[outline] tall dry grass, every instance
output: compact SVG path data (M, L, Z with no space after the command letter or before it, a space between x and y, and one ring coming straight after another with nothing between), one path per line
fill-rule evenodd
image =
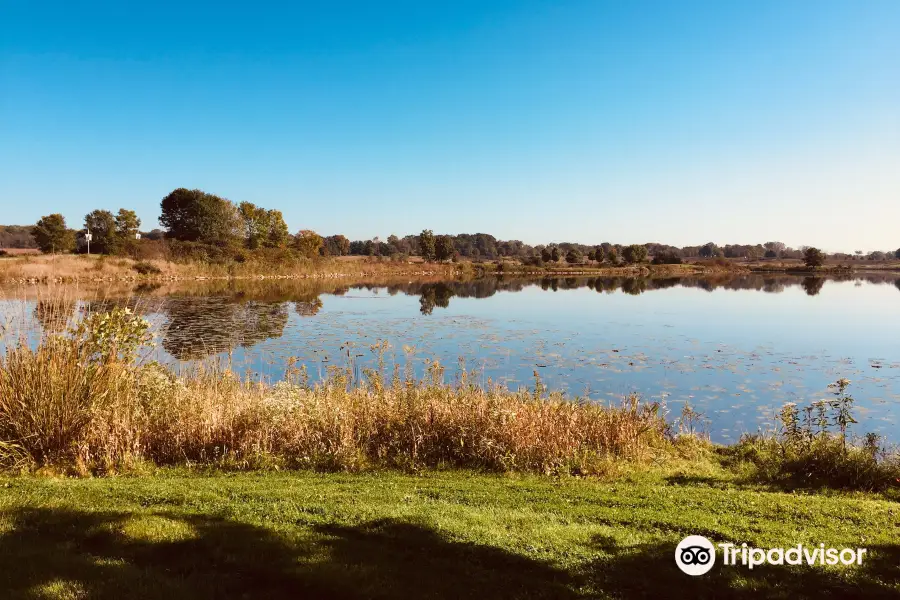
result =
M353 369L333 369L326 381L310 386L303 372L291 368L285 380L273 384L244 381L226 367L196 367L177 374L157 363L139 364L137 349L145 342L146 328L141 320L123 308L95 315L69 326L65 333L49 335L36 345L23 339L0 356L0 465L7 467L32 468L47 466L85 472L123 471L146 461L157 465L200 464L236 468L280 467L352 471L384 467L408 469L453 467L550 473L592 473L605 470L613 459L645 461L666 447L667 426L656 405L643 405L632 396L616 407L569 400L559 395L474 385L465 373L452 385L442 383L442 368L434 363L425 377L418 380L410 373L367 371L361 381L352 380Z
M441 264L371 259L347 260L333 258L305 259L260 255L251 255L246 261L206 262L201 260L157 258L136 259L122 256L74 255L34 255L10 257L0 261L0 282L80 282L118 280L153 279L169 280L173 279L286 278L413 275L439 275L450 277L471 269L468 265Z

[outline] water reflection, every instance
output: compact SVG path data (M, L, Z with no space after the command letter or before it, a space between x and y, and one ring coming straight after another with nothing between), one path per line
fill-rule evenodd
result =
M115 306L122 306L144 315L161 315L162 349L179 360L191 360L231 351L238 347L248 348L260 342L282 336L288 323L291 308L301 317L316 317L323 308L322 295L343 296L352 290L385 291L391 296L399 294L418 297L421 315L432 315L436 309L448 309L453 298L489 298L500 292L518 292L535 287L551 292L586 288L604 294L621 293L634 296L677 287L701 289L710 292L718 290L741 290L777 294L798 286L809 296L819 295L828 281L885 284L893 284L900 290L900 275L893 273L843 274L836 276L793 276L780 273L766 274L753 273L735 275L725 274L715 277L555 277L533 278L500 277L458 281L378 281L351 285L333 281L229 281L211 282L173 289L157 284L143 285L120 297L81 301L82 312L108 311ZM76 299L57 299L36 301L33 316L45 332L61 332L77 311Z
M165 307L167 322L162 331L162 343L164 350L179 360L188 360L230 351L239 346L250 347L264 340L282 337L289 316L287 303L279 303L235 300L221 297L193 298L170 298Z
M811 296L815 296L819 294L825 282L825 279L821 277L805 277L801 283L801 285L804 289L807 295Z
M45 332L54 333L58 333L66 329L66 327L71 318L75 315L77 303L74 299L55 298L40 300L35 304L34 313L34 317L38 321Z

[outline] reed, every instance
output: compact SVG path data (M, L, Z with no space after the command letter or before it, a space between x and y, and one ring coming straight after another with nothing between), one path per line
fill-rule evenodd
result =
M646 461L666 449L668 428L656 404L641 404L636 397L625 398L620 406L605 406L541 392L513 391L498 385L475 386L465 372L454 385L442 383L443 368L435 362L423 378L371 370L354 379L353 369L333 369L324 381L310 386L302 370L290 369L285 380L273 383L248 382L222 364L194 366L176 373L156 363L139 364L136 351L147 342L144 322L125 308L91 315L60 334L47 335L36 346L23 339L0 356L0 460L7 466L54 467L86 472L122 471L140 463L210 465L231 468L296 468L355 471L383 467L406 469L461 467L498 471L589 474L604 470L615 460Z

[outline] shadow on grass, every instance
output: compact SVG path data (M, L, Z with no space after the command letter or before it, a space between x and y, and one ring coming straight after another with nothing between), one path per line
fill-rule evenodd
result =
M674 544L670 542L621 548L613 538L596 537L591 544L597 558L567 570L493 547L454 541L424 525L392 520L376 520L356 526L300 525L285 533L223 519L166 514L141 515L140 522L155 518L157 527L153 539L137 537L129 514L29 509L4 514L13 529L0 537L0 596L7 598L233 598L516 598L649 597L688 598L777 596L782 597L895 597L900 578L900 546L870 548L866 562L852 573L770 567L750 570L718 566L707 576L691 578L678 571L673 560Z
M683 598L688 599L721 598L897 598L900 594L900 546L869 547L862 567L846 568L829 571L804 567L764 566L751 570L742 566L725 566L721 564L722 556L717 554L715 567L706 575L693 577L683 574L674 563L674 543L653 544L621 547L611 538L599 536L593 540L595 546L610 558L595 560L581 576L589 581L592 589L624 598Z

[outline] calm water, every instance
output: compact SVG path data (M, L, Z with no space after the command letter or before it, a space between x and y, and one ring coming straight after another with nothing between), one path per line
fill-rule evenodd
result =
M771 424L774 412L786 402L804 403L828 397L827 385L842 376L851 380L860 423L855 432L877 431L900 443L900 281L895 274L843 280L756 275L720 280L688 279L645 280L580 278L533 280L480 280L473 283L442 282L336 287L325 283L223 284L206 289L142 289L129 293L109 293L105 301L83 300L71 306L72 312L109 303L128 303L152 321L162 338L154 356L169 363L227 357L248 376L278 379L292 356L305 364L312 378L323 376L330 365L363 368L377 363L371 346L387 341L387 366L412 364L419 374L430 359L446 364L448 382L462 363L482 381L501 381L512 387L534 387L536 371L546 386L603 402L614 402L632 391L665 403L674 417L686 401L706 415L713 440L726 441ZM17 318L49 324L47 310L31 299L17 299L9 292L0 304L8 322Z

